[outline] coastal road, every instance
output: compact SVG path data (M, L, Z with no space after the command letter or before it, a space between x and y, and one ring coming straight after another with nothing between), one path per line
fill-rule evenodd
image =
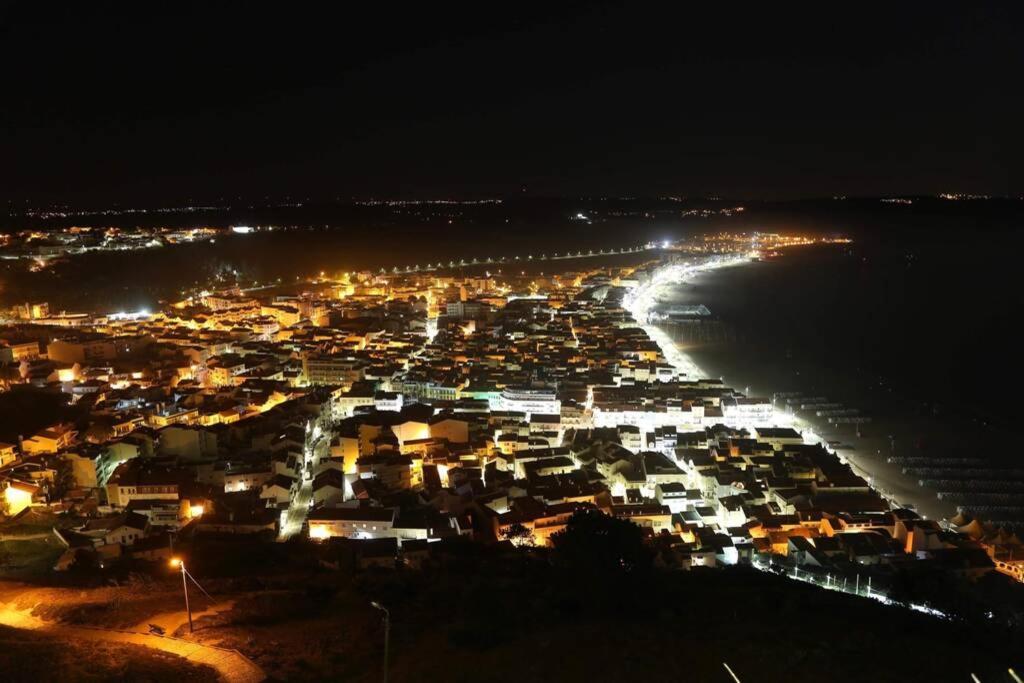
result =
M682 352L679 348L661 328L649 322L649 314L656 306L659 299L665 288L683 283L696 274L710 270L744 263L750 260L745 256L733 256L729 257L715 257L702 260L696 259L692 262L676 263L656 269L649 281L634 287L629 291L623 301L623 305L633 316L648 335L661 348L667 362L674 367L687 379L697 379L709 376L688 355Z

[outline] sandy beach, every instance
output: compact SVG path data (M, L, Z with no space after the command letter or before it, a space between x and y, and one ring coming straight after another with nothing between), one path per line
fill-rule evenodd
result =
M829 401L856 408L872 420L861 426L859 435L855 424L830 424L826 418L814 416L814 411L799 411L799 405L788 405L783 397L776 400L776 425L796 427L810 441L822 440L895 505L912 506L928 518L946 518L956 513L955 505L936 499L935 494L919 486L916 479L903 473L900 467L886 462L891 454L912 455L923 433L933 440L954 443L962 438L948 426L928 417L913 414L888 392L873 394L858 386L857 377L845 377L834 368L820 367L810 360L796 357L781 345L774 344L758 355L751 352L749 339L733 343L690 345L673 343L667 329L649 326L650 333L666 351L667 358L690 376L721 377L733 387L750 395L772 397L776 392L799 393L807 397L827 397ZM663 304L710 304L712 314L716 314L716 301L731 295L732 282L739 276L756 279L757 274L766 264L754 262L712 269L690 275L682 281L657 285L656 297ZM793 334L814 333L811 329L792 329ZM744 304L740 301L735 310L742 311ZM717 289L718 296L708 296Z

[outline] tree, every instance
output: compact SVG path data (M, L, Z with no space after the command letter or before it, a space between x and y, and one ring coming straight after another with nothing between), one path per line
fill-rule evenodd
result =
M597 511L579 511L569 519L565 529L551 537L554 548L553 554L555 562L577 570L592 572L615 573L644 571L651 567L652 553L645 544L642 530L633 523L605 515Z
M52 491L51 500L62 500L67 494L76 485L72 464L68 459L61 457L57 462Z
M105 422L98 421L91 424L85 431L82 438L89 443L102 444L106 443L113 439L116 435L115 431L111 425Z
M531 547L535 545L534 538L532 531L521 523L516 522L510 525L501 535L503 539L511 542L518 547L527 546Z

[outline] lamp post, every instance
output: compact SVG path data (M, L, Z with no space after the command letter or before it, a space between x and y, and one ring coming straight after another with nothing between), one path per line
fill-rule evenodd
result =
M388 609L376 601L372 601L371 605L384 613L384 654L383 677L383 683L387 683L388 679L389 631L390 633L390 614Z
M192 615L190 607L188 592L186 571L184 562L179 558L174 558L170 561L171 567L180 567L182 578L185 602L186 610L187 611L190 633L194 633Z

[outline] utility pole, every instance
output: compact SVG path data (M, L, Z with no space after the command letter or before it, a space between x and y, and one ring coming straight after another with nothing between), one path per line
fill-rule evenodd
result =
M192 616L189 600L187 585L187 576L186 578L184 563L181 563L183 587L188 618L190 633L194 632Z
M176 558L171 560L171 565L174 566L180 567L182 578L185 602L186 610L187 611L190 633L194 632L192 616L189 600L187 578L185 566L183 560Z
M389 647L390 623L390 615L389 610L379 603L374 600L371 605L384 613L384 654L383 677L383 683L387 683L388 679Z

